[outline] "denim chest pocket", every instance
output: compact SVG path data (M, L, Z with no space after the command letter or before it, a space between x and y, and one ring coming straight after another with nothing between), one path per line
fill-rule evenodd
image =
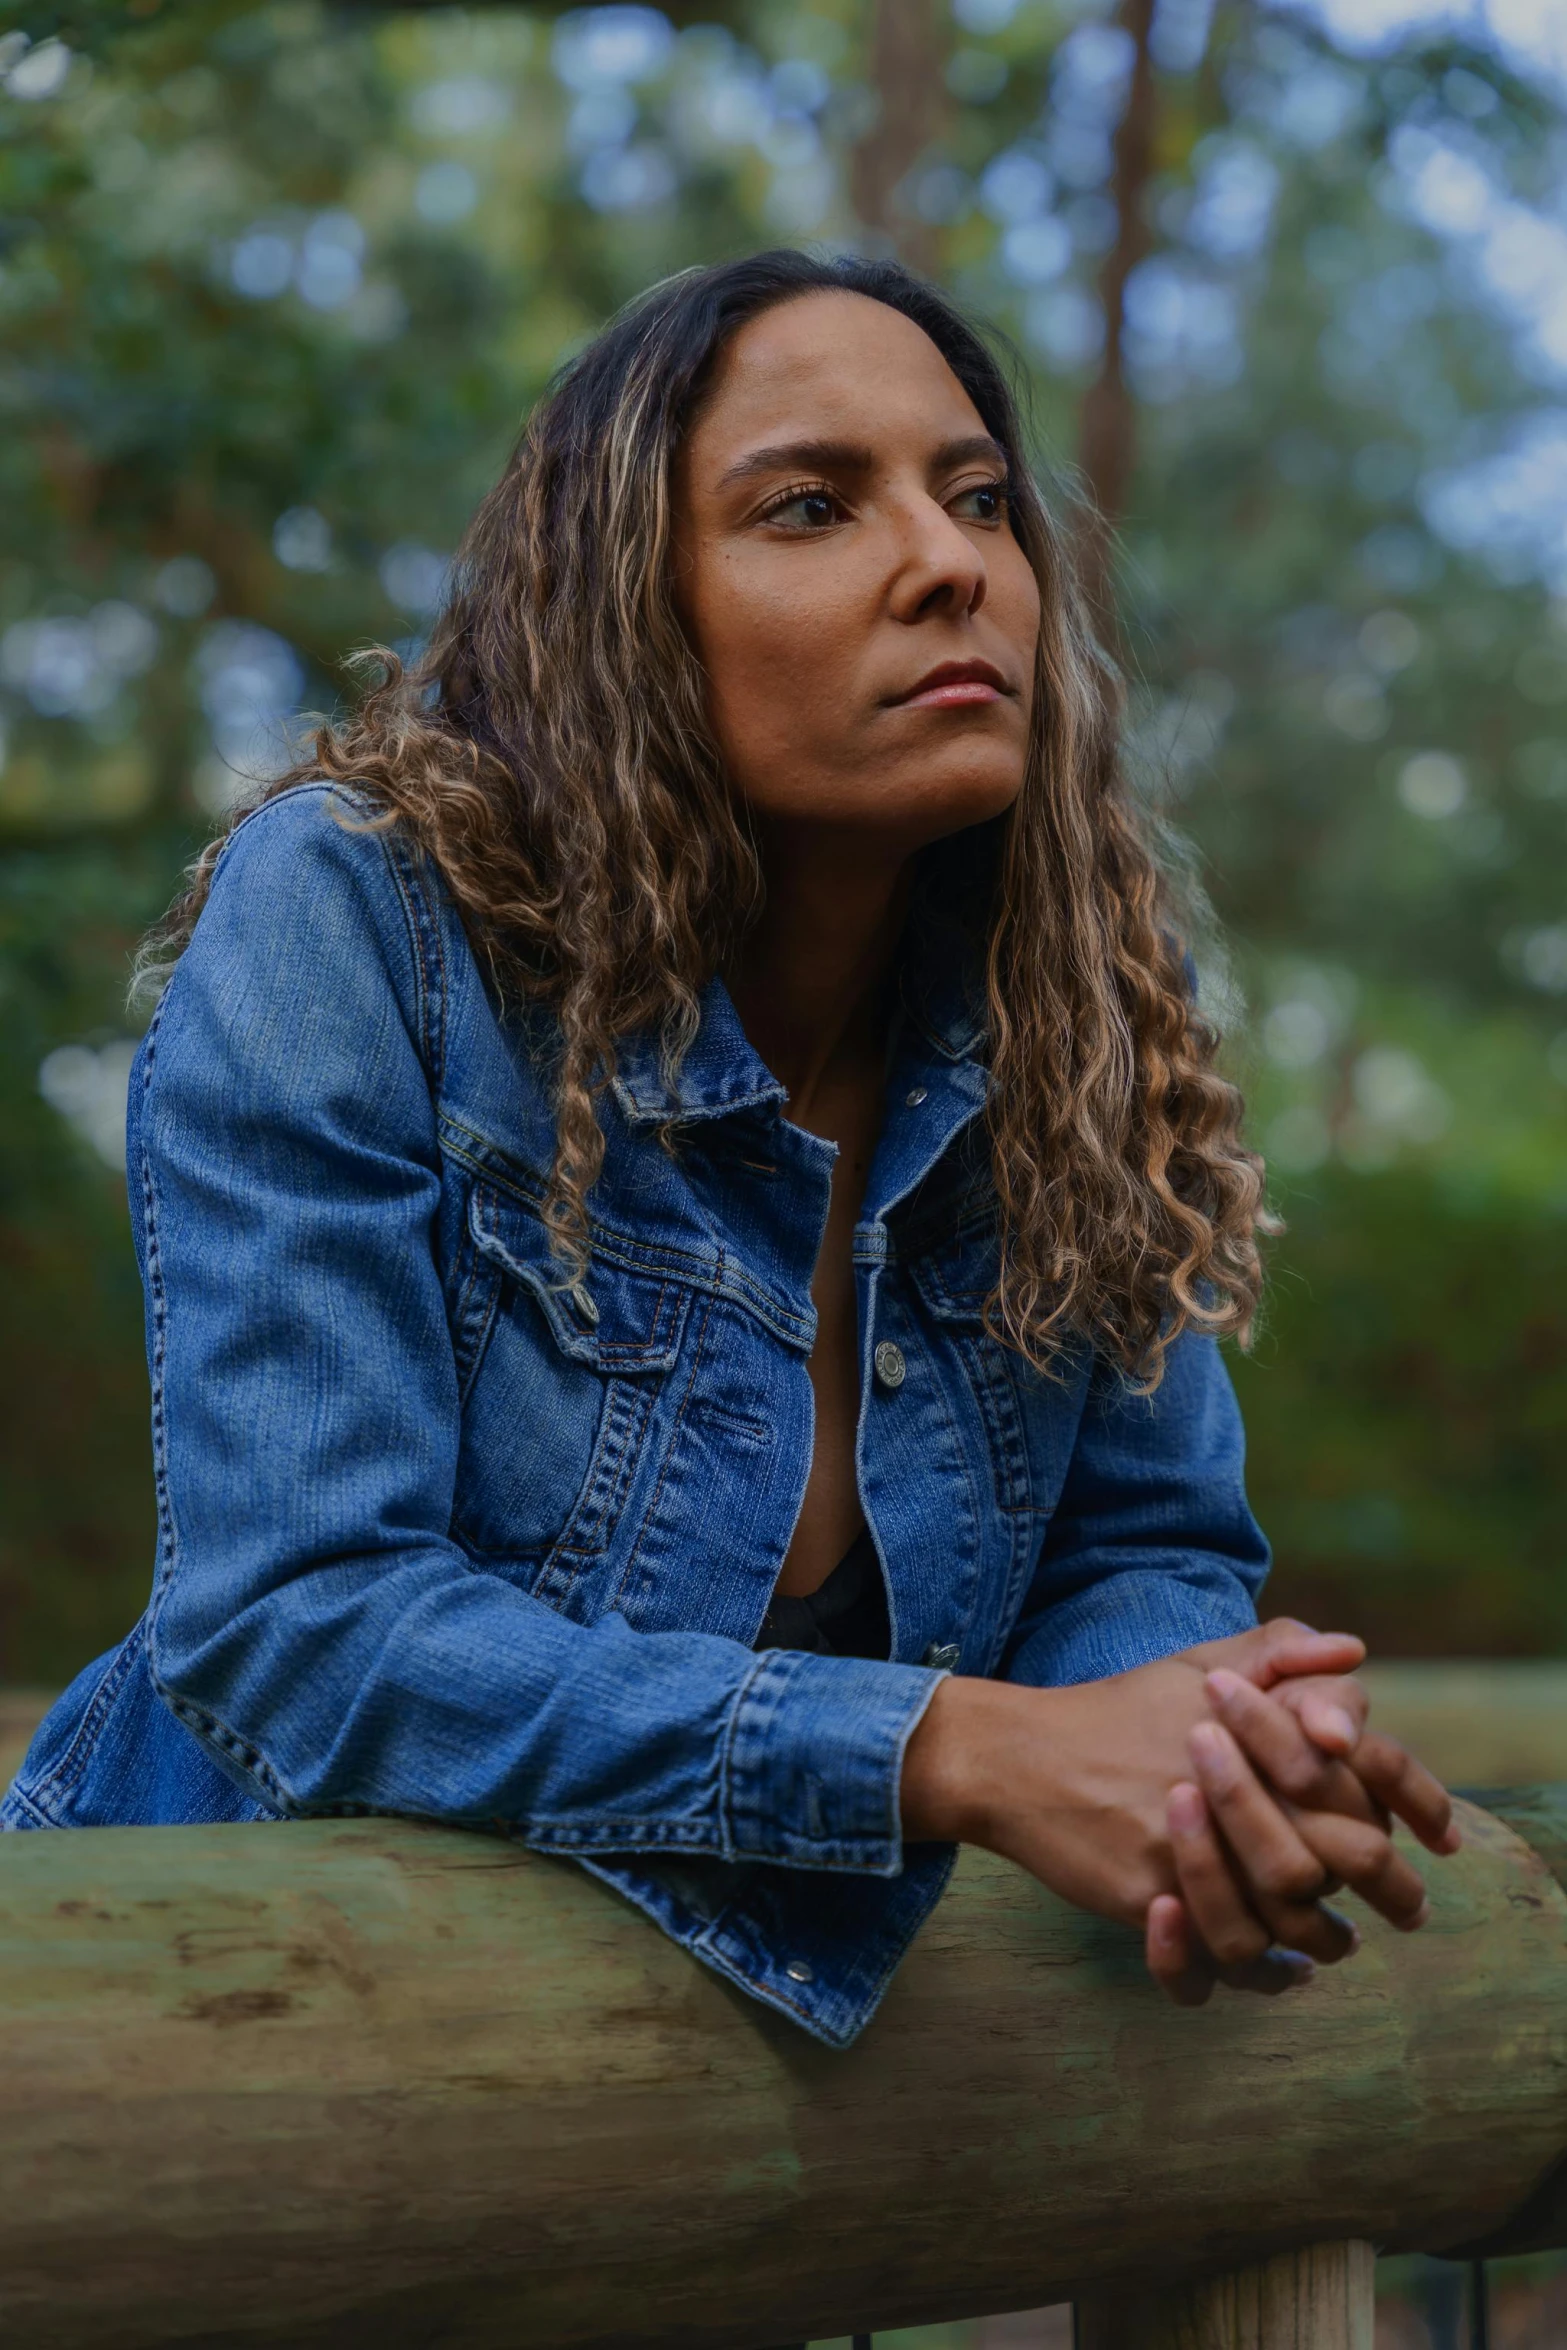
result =
M480 1181L469 1198L463 1282L469 1360L460 1365L465 1391L452 1531L488 1566L510 1575L559 1605L580 1578L606 1560L653 1441L659 1392L679 1356L690 1305L691 1289L656 1266L598 1254L585 1282L570 1283L539 1215L499 1187Z
M912 1247L906 1254L910 1278L928 1312L940 1323L959 1329L982 1329L985 1305L997 1287L1000 1267L999 1234L993 1217L975 1218L927 1248Z

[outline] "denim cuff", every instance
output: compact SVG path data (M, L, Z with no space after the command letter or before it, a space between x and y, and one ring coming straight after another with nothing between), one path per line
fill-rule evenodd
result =
M943 1674L925 1668L854 1658L771 1650L759 1658L736 1699L725 1752L721 1798L725 1857L894 1877L903 1867L900 1786L904 1750Z

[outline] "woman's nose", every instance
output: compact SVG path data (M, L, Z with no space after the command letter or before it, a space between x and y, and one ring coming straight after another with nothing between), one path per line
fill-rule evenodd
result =
M937 609L965 615L975 613L983 602L988 582L983 550L935 500L923 497L909 513L901 535L898 567L893 586L893 606L896 617L912 622Z

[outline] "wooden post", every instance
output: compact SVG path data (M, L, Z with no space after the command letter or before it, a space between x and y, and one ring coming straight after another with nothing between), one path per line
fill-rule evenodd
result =
M1074 2334L1075 2350L1373 2350L1375 2252L1369 2243L1351 2240L1310 2246L1200 2282L1154 2294L1102 2297L1076 2305Z

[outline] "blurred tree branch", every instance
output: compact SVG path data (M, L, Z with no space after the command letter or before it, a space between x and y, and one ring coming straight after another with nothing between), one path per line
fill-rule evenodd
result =
M889 243L910 266L933 273L938 265L938 230L898 202L906 178L939 132L945 116L946 10L942 0L870 0L867 72L876 103L875 119L851 154L850 191L858 219L874 236ZM8 22L34 41L56 37L87 51L171 16L177 0L21 0ZM676 26L717 23L743 35L751 13L743 0L660 0L661 10ZM352 19L375 13L433 10L448 0L337 0L337 13ZM212 22L250 12L254 0L198 0ZM533 0L523 13L546 18L561 15L573 0ZM515 0L474 0L478 6L515 6Z
M56 37L88 50L147 25L190 14L195 4L213 21L253 13L255 0L17 0L4 19L4 29L24 32L33 42ZM743 34L749 13L742 0L661 0L662 12L677 26L717 23ZM430 11L449 6L449 0L337 0L337 12L352 17L381 12ZM522 13L548 17L562 14L574 0L537 0ZM515 6L517 0L469 0L470 7Z

